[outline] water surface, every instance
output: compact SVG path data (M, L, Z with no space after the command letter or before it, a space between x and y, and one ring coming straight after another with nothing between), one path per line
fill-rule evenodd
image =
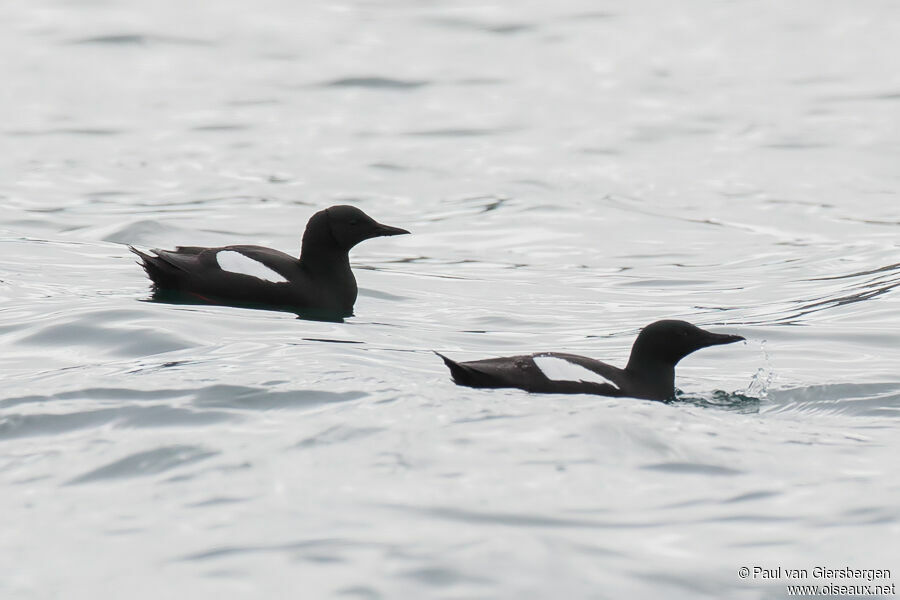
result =
M783 598L787 580L740 579L740 566L889 568L900 574L896 429L900 418L898 201L900 152L900 15L895 3L594 3L577 0L506 7L472 2L218 3L40 1L0 7L4 61L0 147L0 466L2 597L387 598ZM333 203L350 203L415 235L366 241L351 253L361 291L354 316L343 323L312 322L286 313L148 303L148 283L126 247L250 243L296 252L307 217ZM702 350L678 366L679 402L671 403L456 388L434 350L462 359L547 350L576 352L623 365L638 328L663 317L747 336L748 343Z

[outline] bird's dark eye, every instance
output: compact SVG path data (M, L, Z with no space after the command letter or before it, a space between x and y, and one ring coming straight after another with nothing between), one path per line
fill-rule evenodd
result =
M354 226L358 225L360 221L358 220L360 219L352 219L349 221L349 225Z

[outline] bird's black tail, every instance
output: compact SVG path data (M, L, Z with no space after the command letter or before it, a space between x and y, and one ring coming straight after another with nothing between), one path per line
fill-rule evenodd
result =
M442 359L451 372L451 376L454 382L460 385L479 388L484 388L497 387L497 384L479 370L457 362L435 351L433 352Z
M129 245L129 250L138 256L140 260L140 264L152 282L155 288L165 288L174 287L175 280L172 274L173 266L156 256L149 254Z
M464 371L464 368L456 362L443 355L436 351L433 352L441 358L450 371L454 381L458 381L458 376L462 375Z

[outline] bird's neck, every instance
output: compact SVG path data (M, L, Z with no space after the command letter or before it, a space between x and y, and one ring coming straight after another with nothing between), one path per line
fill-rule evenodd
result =
M339 307L343 317L351 315L358 293L357 283L350 266L348 252L333 247L313 246L308 247L304 245L299 261L299 267L307 276L313 284L314 293L322 305L333 307Z
M328 225L326 213L320 212L311 219L303 235L299 260L303 268L312 274L321 275L332 273L337 276L345 276L350 270L348 251L339 244Z
M675 387L675 366L669 362L633 353L624 371L634 376L634 380L641 382L641 387L646 388L647 393L659 400L667 400L674 397Z
M318 276L325 275L340 277L348 275L352 278L348 252L330 244L318 244L308 243L304 239L299 260L301 267L310 273Z

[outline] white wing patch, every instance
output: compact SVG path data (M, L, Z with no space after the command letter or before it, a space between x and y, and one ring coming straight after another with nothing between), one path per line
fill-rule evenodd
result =
M533 356L533 362L548 379L556 381L572 381L591 382L601 384L608 384L618 389L614 383L601 375L582 366L559 357L543 355L543 356Z
M283 276L265 265L237 251L226 250L216 253L216 260L219 266L222 270L234 273L246 275L274 283L288 282Z

